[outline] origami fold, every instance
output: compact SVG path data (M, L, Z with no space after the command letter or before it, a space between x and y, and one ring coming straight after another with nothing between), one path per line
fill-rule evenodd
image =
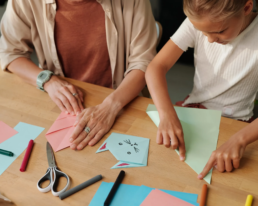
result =
M219 133L219 129L221 117L221 111L202 109L175 107L176 112L181 123L183 129L185 145L186 149L186 157L185 162L198 174L200 174L208 161L213 151L216 150L217 142ZM146 112L158 128L160 122L159 115L155 105L149 105ZM204 180L210 184L212 174L212 170L205 176ZM175 151L178 153L178 150Z
M97 153L109 150L115 157L115 158L120 161L110 169L121 168L138 167L147 166L148 153L149 145L149 139L145 138L127 135L115 133L112 133L96 152Z
M69 140L71 136L74 129L74 127L73 126L76 120L76 116L69 115L63 112L62 112L51 127L46 134L46 137L48 141L51 145L54 151L56 152L65 148L69 147L71 143L70 142Z

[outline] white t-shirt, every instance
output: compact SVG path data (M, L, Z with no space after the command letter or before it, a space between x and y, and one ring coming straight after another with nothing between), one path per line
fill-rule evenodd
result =
M194 48L195 73L193 90L184 104L195 103L200 103L209 109L221 110L223 116L235 119L248 120L253 116L254 101L258 90L258 15L249 26L235 39L226 45L222 45L217 43L209 43L207 37L195 28L188 18L185 20L177 31L170 39L180 48L185 51L190 47Z

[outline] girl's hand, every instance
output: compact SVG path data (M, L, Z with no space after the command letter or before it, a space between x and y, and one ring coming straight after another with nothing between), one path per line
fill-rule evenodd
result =
M212 154L208 162L201 173L198 176L199 179L203 179L214 166L219 172L223 172L225 171L230 172L234 169L235 169L239 168L240 162L245 150L246 144L244 140L241 135L237 134L233 136L225 143L219 148L215 151Z
M183 161L185 160L185 147L183 131L181 124L175 112L172 113L174 114L165 113L167 114L161 115L161 120L158 129L157 138L156 140L158 144L163 144L167 147L169 148L170 147L174 150L178 148L179 152L180 160Z
M75 86L65 81L60 79L56 76L52 76L50 80L44 84L44 88L48 93L50 97L56 104L60 109L62 111L73 115L77 115L84 109L82 104L83 102L83 94L81 90ZM72 94L76 94L75 96Z
M113 125L116 117L119 111L115 105L115 104L110 103L106 103L105 101L101 104L93 107L87 108L82 111L82 113L77 116L77 120L75 123L75 128L70 140L71 144L71 149L76 149L80 150L84 148L84 147L88 145L92 146L96 144L111 128ZM88 134L85 130L86 126L90 128L90 132Z

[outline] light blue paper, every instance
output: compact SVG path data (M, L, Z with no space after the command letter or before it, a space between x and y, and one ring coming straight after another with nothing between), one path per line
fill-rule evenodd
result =
M124 184L120 184L120 185L114 197L113 198L111 203L110 206L131 206L130 203L132 198L136 193L139 187L140 186L128 185ZM97 192L93 198L89 206L99 206L104 205L104 203L110 191L114 184L115 183L110 183L102 182Z
M110 169L123 168L138 167L140 167L147 166L148 158L148 150L146 150L146 151L143 163L141 164L134 164L132 163L128 164L124 162L121 161L119 162Z
M20 122L14 128L18 133L7 140L0 144L0 149L10 151L14 153L14 156L12 157L1 155L0 156L0 175L5 171L20 154L27 148L28 144L31 139L36 139L39 135L44 129L44 128Z
M97 151L96 153L109 150L115 157L115 158L120 161L110 169L121 168L138 167L147 166L148 153L149 147L149 139L135 136L127 135L116 133L112 133L108 138L100 147Z
M121 184L118 189L110 205L111 206L139 206L149 194L149 193L154 189L143 185L141 186L128 185L126 184ZM89 206L97 206L104 205L104 203L114 183L110 183L102 182L98 190L92 200ZM198 205L200 204L196 203L198 195L196 194L180 192L166 190L162 190L162 191L181 199L194 205L195 206L200 206Z

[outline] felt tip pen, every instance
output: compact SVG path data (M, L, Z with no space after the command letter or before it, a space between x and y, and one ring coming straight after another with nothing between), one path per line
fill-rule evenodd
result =
M119 174L111 190L104 203L104 206L109 206L117 190L123 179L125 175L125 172L122 170Z
M13 156L14 154L12 152L0 149L0 154L8 156Z
M253 196L252 195L248 195L246 201L245 206L252 206L253 198Z

